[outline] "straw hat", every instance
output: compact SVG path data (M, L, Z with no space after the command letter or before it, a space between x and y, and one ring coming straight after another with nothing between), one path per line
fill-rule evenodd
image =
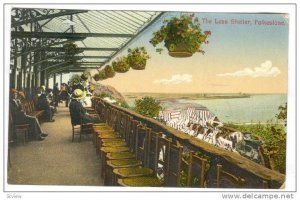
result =
M46 89L45 85L41 85L41 90L43 91L47 90Z
M71 97L73 99L81 99L85 98L86 94L86 92L81 90L82 89L75 89Z

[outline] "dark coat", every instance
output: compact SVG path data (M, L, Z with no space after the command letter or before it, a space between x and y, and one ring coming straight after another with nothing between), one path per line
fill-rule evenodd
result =
M38 98L37 105L38 109L41 110L46 110L50 109L50 105L47 99L46 94L42 93Z
M19 100L13 99L11 100L10 101L10 105L12 117L14 121L15 124L22 124L26 122L26 114L23 110L21 106L21 102Z
M75 92L74 91L74 90L79 89L83 91L85 91L85 89L83 85L81 84L76 84L78 85L74 85L73 84L71 93Z
M74 125L79 125L86 114L86 112L84 108L80 102L75 99L72 99L69 105L69 109L71 117L71 123Z

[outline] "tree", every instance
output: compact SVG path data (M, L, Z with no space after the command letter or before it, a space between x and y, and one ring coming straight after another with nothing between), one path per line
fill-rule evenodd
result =
M135 100L135 105L134 110L138 113L145 116L153 118L154 117L158 116L159 112L162 108L159 101L156 100L152 97L147 96L140 99Z
M286 170L286 138L287 134L286 132L287 108L287 103L283 106L278 106L279 113L275 115L279 121L283 120L285 122L284 126L280 123L269 121L269 123L265 124L240 125L228 125L231 127L244 132L248 132L252 133L261 137L264 142L262 146L264 153L270 160L271 168L276 170L284 174Z
M287 104L286 102L284 106L279 106L279 112L276 116L277 119L279 120L283 120L286 127L287 123Z

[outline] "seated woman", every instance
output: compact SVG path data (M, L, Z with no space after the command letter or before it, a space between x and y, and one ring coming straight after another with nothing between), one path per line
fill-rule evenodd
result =
M72 123L74 125L80 125L81 123L85 124L86 123L95 123L100 122L99 118L89 115L86 111L82 104L82 102L84 99L87 93L79 89L75 89L71 97L71 101L69 105L69 109L71 117Z
M42 132L40 125L36 117L31 117L33 116L26 115L25 111L22 108L20 98L23 98L23 94L25 94L21 92L19 93L14 89L11 90L10 103L10 111L11 111L14 124L29 124L29 137L30 139L43 140L48 134Z
M43 86L41 86L40 89L38 96L37 107L40 110L44 110L45 112L45 116L46 120L50 122L54 122L55 120L53 118L53 111L54 109L51 105L50 107L50 103L47 98L45 91L45 87Z

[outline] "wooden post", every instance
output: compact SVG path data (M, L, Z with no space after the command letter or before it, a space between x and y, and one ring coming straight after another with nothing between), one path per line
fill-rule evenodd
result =
M56 73L53 73L53 87L55 85L56 81Z
M63 84L62 83L62 79L63 73L60 73L60 81L59 85Z
M23 54L21 57L21 73L22 79L21 77L22 81L22 88L25 89L27 85L26 80L26 62L27 54Z

